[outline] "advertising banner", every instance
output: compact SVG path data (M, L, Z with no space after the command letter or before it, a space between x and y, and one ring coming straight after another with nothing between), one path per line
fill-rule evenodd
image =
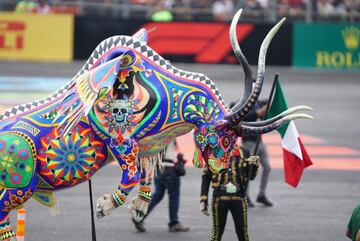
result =
M47 15L26 14L6 13L0 13L0 59L7 60L49 61L71 61L73 57L73 35L74 21L73 16L64 14L58 15L53 14Z
M86 16L78 16L75 22L75 59L86 59L101 41L108 37L115 35L131 35L141 28L144 28L150 31L148 38L148 45L159 54L170 61L177 62L206 63L214 63L239 64L235 56L234 56L229 37L230 23L210 22L149 22L132 20L126 21L122 21L118 19L104 19L98 18L94 19ZM237 27L237 33L238 41L242 49L250 64L256 65L258 60L258 55L261 44L266 35L273 25L267 24L239 23ZM291 24L284 24L276 35L270 45L266 60L266 65L290 65L291 61Z
M315 24L295 23L293 35L293 66L298 67L311 67L331 69L356 69L360 70L360 24L342 23L323 23Z

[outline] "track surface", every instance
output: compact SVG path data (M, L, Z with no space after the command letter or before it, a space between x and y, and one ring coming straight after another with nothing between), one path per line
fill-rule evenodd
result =
M344 235L351 210L360 200L360 143L359 138L360 128L358 124L360 117L360 72L347 72L296 70L288 68L268 67L262 97L267 97L274 73L278 72L289 106L304 104L313 107L314 120L301 120L295 123L315 165L304 172L302 181L296 190L284 184L280 140L276 134L270 134L266 138L271 156L271 161L274 168L268 188L268 196L276 205L272 208L264 208L259 205L249 211L250 238L255 241L316 240L332 241L347 240ZM125 207L117 209L111 216L96 221L97 229L97 240L207 240L210 226L210 219L202 216L198 210L201 170L188 167L188 173L182 180L182 189L180 218L183 223L191 227L191 232L175 234L167 232L168 213L167 208L167 198L155 209L146 222L148 232L144 234L135 232ZM74 188L56 193L60 202L61 212L57 217L53 217L46 209L31 200L27 205L27 241L64 240L91 240L90 223L90 215L87 184L83 184ZM0 62L0 109L6 106L27 102L45 96L64 84L64 79L70 79L84 62L76 62L69 64ZM207 74L218 86L227 103L241 97L243 76L239 66L221 65L204 65L174 64L183 69ZM117 166L107 166L93 178L94 200L103 194L111 192L117 185L121 172ZM230 214L223 240L236 240ZM189 158L191 155L190 135L181 139L183 149ZM259 183L257 178L251 185L251 198L255 200ZM13 224L15 218L12 213Z

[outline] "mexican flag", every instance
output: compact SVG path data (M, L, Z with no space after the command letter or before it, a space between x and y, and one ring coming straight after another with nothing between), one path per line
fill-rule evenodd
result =
M297 187L301 177L304 169L312 164L311 160L307 153L298 133L295 124L293 120L286 125L279 128L277 130L280 134L282 139L282 143L284 163L284 171L285 181L293 187ZM266 118L270 118L275 116L288 109L288 105L284 96L283 90L277 77L275 80L275 92L272 103L271 107L266 115Z

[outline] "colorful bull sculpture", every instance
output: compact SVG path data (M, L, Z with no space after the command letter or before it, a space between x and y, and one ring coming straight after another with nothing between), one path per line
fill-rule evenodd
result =
M193 163L198 168L207 164L214 173L227 168L230 154L238 137L245 133L261 134L271 131L293 119L311 117L305 114L297 114L293 112L309 108L301 107L293 108L272 119L260 122L242 122L243 118L253 107L260 93L264 79L265 57L268 45L284 20L280 22L269 32L260 49L257 79L253 79L251 70L237 42L236 25L241 13L241 9L234 17L230 30L230 38L235 53L242 65L246 76L244 96L231 110L226 106L215 84L206 75L186 71L176 68L150 48L146 43L147 33L144 29L131 36L115 36L102 41L93 52L87 62L71 81L58 91L46 98L9 109L0 116L0 240L15 240L14 233L9 221L9 211L20 207L32 197L42 204L51 208L56 208L56 202L52 195L54 191L75 186L91 178L100 168L114 161L118 162L122 170L120 183L113 193L103 195L97 202L96 210L98 218L109 214L117 207L124 203L128 194L136 185L140 183L139 194L129 203L129 208L134 218L141 219L146 212L151 196L151 178L154 172L154 167L160 163L163 150L174 138L194 130L196 149L194 154Z

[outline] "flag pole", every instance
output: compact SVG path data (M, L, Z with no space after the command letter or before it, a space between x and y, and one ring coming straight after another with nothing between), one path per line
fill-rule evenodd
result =
M276 81L278 81L279 75L280 74L276 73L272 84L271 90L269 96L268 101L266 105L266 109L264 115L259 119L264 120L268 111L269 111L270 105L271 104L275 89ZM254 150L253 155L257 155L258 149L260 143L261 137L261 135L258 135L257 137L256 144Z
M94 212L93 204L92 191L91 179L88 180L89 188L90 203L91 213L91 220L92 236L92 241L96 241L96 231L95 227Z

